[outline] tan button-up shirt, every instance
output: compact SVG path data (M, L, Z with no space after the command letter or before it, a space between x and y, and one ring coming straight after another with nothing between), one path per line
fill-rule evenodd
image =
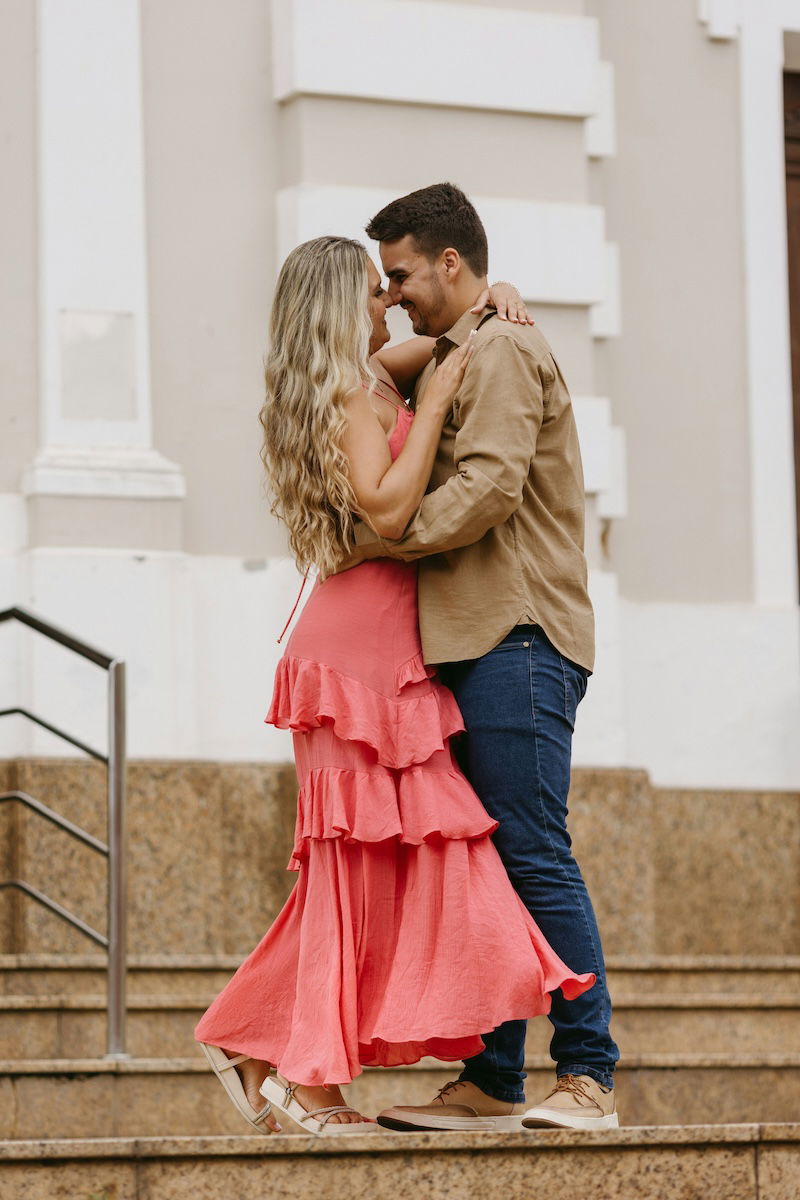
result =
M516 624L538 624L564 656L591 671L594 659L594 620L587 589L587 570L584 555L584 487L579 445L570 396L552 352L538 328L498 320L491 308L478 315L466 312L436 344L434 359L421 375L415 392L417 404L424 404L425 389L437 363L477 329L474 352L441 438L429 489L401 540L382 540L367 526L358 526L356 554L361 558L386 556L419 561L419 613L424 660L430 664L476 658L494 648Z

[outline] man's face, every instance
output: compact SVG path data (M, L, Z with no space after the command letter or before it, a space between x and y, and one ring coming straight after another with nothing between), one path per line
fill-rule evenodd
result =
M437 337L446 332L452 323L447 317L447 298L440 276L439 259L432 261L420 252L416 242L411 234L396 241L380 243L380 252L383 268L389 282L388 290L392 303L399 303L408 313L415 333Z

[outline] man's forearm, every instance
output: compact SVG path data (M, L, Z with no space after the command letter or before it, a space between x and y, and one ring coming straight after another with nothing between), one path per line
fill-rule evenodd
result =
M453 550L478 542L490 528L502 524L520 506L522 499L521 486L505 489L474 466L464 468L425 497L401 539L383 541L383 555L408 561Z
M392 543L387 543L364 522L358 521L355 526L355 541L348 556L337 569L337 574L359 565L363 562L382 557L388 557L392 556L386 547Z
M357 527L354 553L345 564L350 567L368 558L388 557L409 561L454 550L478 542L489 529L504 523L520 506L544 412L544 390L539 361L531 354L506 339L493 343L490 354L477 352L459 393L459 424L452 449L455 474L425 496L401 538L394 540L383 539L363 525Z
M489 528L502 524L521 504L521 492L504 490L480 471L474 468L461 471L425 497L401 539L383 539L362 521L356 524L354 547L339 570L345 570L371 559L385 557L409 561L469 545L479 540Z

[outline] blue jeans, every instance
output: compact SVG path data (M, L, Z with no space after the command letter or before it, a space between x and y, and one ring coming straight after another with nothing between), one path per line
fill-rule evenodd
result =
M571 841L566 825L572 738L576 709L586 690L588 673L559 653L539 626L517 626L497 647L479 659L440 665L440 678L456 694L468 733L455 745L460 764L491 816L500 823L493 838L513 885L552 947L575 973L594 972L598 980L590 990L572 1001L565 1001L560 989L553 994L550 1017L554 1030L550 1050L559 1074L588 1075L608 1088L613 1086L613 1071L620 1054L609 1032L611 1009L599 932L584 880L571 851ZM485 1051L466 1061L461 1077L501 1101L520 1102L523 1098L526 1021L509 1021L483 1036Z

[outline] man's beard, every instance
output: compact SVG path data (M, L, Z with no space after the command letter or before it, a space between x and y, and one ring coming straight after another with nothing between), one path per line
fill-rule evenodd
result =
M439 332L431 332L431 322L438 327L436 319L444 310L446 306L446 297L442 286L435 274L432 278L430 303L426 306L426 310L424 314L414 305L416 312L416 321L412 320L412 328L415 334L422 336L439 336Z

